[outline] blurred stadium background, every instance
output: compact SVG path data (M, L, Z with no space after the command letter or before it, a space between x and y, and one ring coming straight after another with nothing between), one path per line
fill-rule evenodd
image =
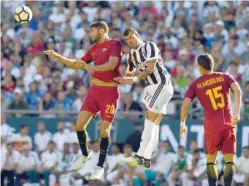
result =
M179 135L179 111L182 98L188 86L199 74L196 67L195 60L199 53L209 52L213 55L216 63L216 70L231 73L241 85L243 92L243 102L241 110L242 121L238 124L237 132L238 140L236 184L241 186L249 177L249 84L249 1L195 2L191 1L179 2L172 1L168 2L152 1L140 2L75 1L67 2L62 1L40 2L31 0L29 1L1 1L1 177L1 185L44 185L48 186L91 185L173 185L193 186L207 185L206 181L203 130L202 124L203 114L198 103L194 102L191 107L188 124L188 136L186 141L181 141ZM98 144L99 116L95 118L88 127L89 135L89 147L95 154L87 165L77 172L72 172L70 168L71 163L79 156L75 126L77 115L90 83L91 75L83 70L76 71L68 68L55 61L50 60L41 52L46 49L54 49L64 56L71 58L80 58L91 45L88 35L89 25L93 20L105 20L110 27L110 37L120 39L125 28L132 26L138 30L143 40L151 40L157 43L161 50L165 66L171 73L175 91L174 96L168 106L168 114L164 119L161 126L160 143L155 153L151 170L129 167L119 162L123 156L129 156L138 149L143 125L143 112L144 108L140 101L142 96L143 84L138 84L131 86L120 86L121 98L119 104L119 110L112 129L112 138L113 143L107 160L105 177L101 181L88 183L82 178L90 173L97 161L99 148ZM33 20L27 25L19 25L14 22L13 15L15 8L22 5L30 6L33 13ZM218 168L221 173L224 166L223 159L219 155L218 162ZM124 74L126 63L124 54L120 72ZM128 49L124 43L123 52L127 53ZM234 108L233 99L231 99Z

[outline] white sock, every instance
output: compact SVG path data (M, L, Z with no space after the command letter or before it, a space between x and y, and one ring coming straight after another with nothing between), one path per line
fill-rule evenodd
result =
M138 156L144 157L144 153L150 141L152 132L153 124L154 126L153 122L147 119L145 119L144 125L144 129L142 135L139 149L137 153Z
M151 131L151 138L149 143L148 144L146 149L144 153L144 158L149 159L151 159L152 154L158 142L159 138L159 125L157 125L153 124L153 127Z

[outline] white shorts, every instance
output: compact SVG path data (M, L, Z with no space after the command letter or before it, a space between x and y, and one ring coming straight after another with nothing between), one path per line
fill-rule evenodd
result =
M173 95L173 87L170 81L168 84L156 84L147 86L144 90L144 96L142 100L142 101L146 106L147 109L155 113L159 113L166 114L166 108L167 104Z

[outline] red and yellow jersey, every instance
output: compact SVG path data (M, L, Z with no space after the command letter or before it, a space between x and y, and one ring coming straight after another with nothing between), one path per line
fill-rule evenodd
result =
M101 65L108 62L110 57L118 57L119 60L117 65L115 69L113 71L101 72L94 72L93 76L93 80L95 78L104 82L113 82L113 79L116 77L120 76L119 68L120 66L122 54L122 49L121 42L118 40L108 39L102 43L98 43L94 44L91 48L81 59L86 62L88 63L93 62L95 66L96 65Z
M192 100L197 97L201 104L204 109L205 117L205 123L204 125L206 133L216 133L225 129L233 128L232 115L230 99L230 92L231 84L236 81L232 76L226 73L214 72L215 73L205 74L200 77L191 84L185 96L186 97Z

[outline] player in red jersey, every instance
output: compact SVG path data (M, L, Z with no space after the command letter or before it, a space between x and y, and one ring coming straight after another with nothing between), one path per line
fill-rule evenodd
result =
M224 156L224 159L226 164L223 177L224 179L225 186L232 186L233 178L235 171L234 162L236 150L236 139L235 128L240 119L241 90L239 85L233 77L227 73L217 72L213 72L214 64L213 57L209 54L204 54L197 57L198 66L201 76L191 84L186 94L182 104L181 115L180 134L182 138L186 138L186 128L185 123L188 111L188 107L191 101L196 97L198 98L204 110L205 116L204 126L206 151L207 165L207 172L209 184L211 186L217 185L218 175L216 164L217 151L221 150ZM230 95L230 89L234 92L236 107L235 115L233 115L231 110Z
M110 39L108 36L109 29L105 21L98 21L91 24L90 29L90 35L91 41L95 43L84 56L80 60L68 59L51 50L45 51L44 53L64 64L71 68L78 69L83 68L93 73L92 86L88 90L88 94L85 99L78 117L77 124L77 134L79 143L82 153L82 157L77 160L72 166L73 171L81 168L84 163L92 157L86 143L87 139L87 135L86 128L91 119L96 113L100 111L101 117L101 124L100 137L101 135L99 161L93 172L88 178L92 180L101 178L104 171L103 165L107 154L110 141L109 136L112 121L116 112L117 102L119 98L118 83L113 81L114 78L120 76L119 68L122 54L121 45L121 41ZM94 67L87 64L92 61L94 62Z

